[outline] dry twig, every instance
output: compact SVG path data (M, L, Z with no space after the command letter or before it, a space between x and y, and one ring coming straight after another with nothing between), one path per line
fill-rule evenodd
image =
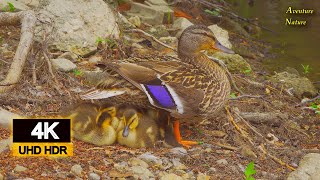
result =
M293 171L296 169L284 162L280 159L274 156L269 153L263 148L261 146L257 147L254 144L249 137L245 135L241 129L236 123L234 120L234 119L230 112L228 107L225 108L230 121L232 121L231 122L240 134L242 137L249 141L249 142L252 146L253 147L257 149L272 159L276 162L283 166L284 166ZM258 136L263 136L260 133L257 133L261 135Z

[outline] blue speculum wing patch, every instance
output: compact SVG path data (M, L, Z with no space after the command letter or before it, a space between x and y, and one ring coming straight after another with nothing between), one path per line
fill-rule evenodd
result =
M171 95L166 87L162 85L145 85L146 89L149 93L154 101L158 103L161 107L166 108L172 108L176 106L176 105Z

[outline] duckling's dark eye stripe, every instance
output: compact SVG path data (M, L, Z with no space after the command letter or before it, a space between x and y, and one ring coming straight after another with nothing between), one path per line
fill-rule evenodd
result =
M97 122L97 126L100 127L101 127L103 123L106 119L111 118L110 114L108 112L105 112L101 113L98 117Z
M166 86L162 85L143 85L148 93L151 97L155 103L161 107L166 108L175 108L176 106L176 105L172 96L168 90Z

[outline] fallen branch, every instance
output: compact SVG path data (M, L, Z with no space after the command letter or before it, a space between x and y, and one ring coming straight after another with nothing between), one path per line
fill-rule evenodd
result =
M233 116L232 116L228 107L225 107L226 111L230 121L234 126L240 134L241 136L242 137L246 139L251 145L253 147L257 149L272 159L276 162L283 166L284 166L293 171L296 169L284 162L280 159L274 156L269 153L263 148L262 149L261 145L257 147L255 145L248 136L246 136L242 130L236 123L234 120ZM258 135L263 137L259 132ZM266 139L264 138L263 138L264 140ZM256 132L258 131L253 131Z
M234 98L230 98L230 100L238 100L244 98L254 98L261 99L271 104L273 104L268 100L266 100L263 96L259 95L253 95L243 94L245 95L238 96Z
M295 106L297 107L301 106L314 101L318 99L320 99L320 94L314 98L307 100L304 101L297 105Z
M127 31L131 32L138 33L142 34L148 38L150 38L155 42L163 46L176 52L177 50L174 48L162 42L155 37L148 33L140 29L132 29Z
M32 45L33 41L36 18L34 12L32 11L21 11L23 12L11 13L1 13L0 16L0 26L15 25L21 24L21 38L11 65L7 75L5 79L4 80L0 82L0 85L8 85L6 86L0 86L0 93L3 93L8 91L14 87L14 84L17 84L20 79L25 62Z

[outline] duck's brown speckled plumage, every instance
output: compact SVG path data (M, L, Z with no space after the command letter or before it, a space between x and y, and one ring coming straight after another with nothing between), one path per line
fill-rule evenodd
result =
M218 43L215 39L212 32L204 26L191 26L183 32L179 41L178 50L178 58L166 56L139 58L131 58L115 63L106 64L106 69L109 69L110 76L97 85L97 89L118 90L116 89L125 90L124 94L108 98L108 102L132 104L143 107L153 107L150 103L145 93L138 85L152 81L152 78L158 78L165 84L171 87L180 98L183 106L183 114L176 109L164 109L170 112L175 117L180 118L200 116L201 117L212 117L217 110L224 106L230 93L230 84L224 70L218 65L207 57L202 51L212 49L212 46ZM133 64L128 64L128 62Z

